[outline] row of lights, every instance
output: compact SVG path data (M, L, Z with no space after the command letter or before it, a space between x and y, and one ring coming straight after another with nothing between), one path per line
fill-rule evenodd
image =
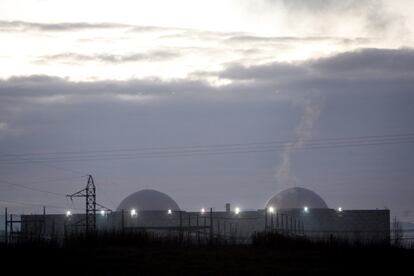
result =
M131 209L130 212L131 217L136 217L138 214L136 209ZM72 216L72 212L69 210L67 211L66 212L66 216L68 217ZM106 211L105 210L101 210L100 213L103 217L104 216L106 215ZM173 211L170 209L168 209L167 212L167 214L171 215ZM203 214L205 213L205 209L203 207L201 210L202 215Z
M131 217L135 217L138 216L138 213L136 209L131 209L130 212ZM173 211L170 209L168 209L167 212L168 215L171 215Z
M66 217L68 217L72 216L72 212L69 210L67 211L66 212ZM100 212L101 216L105 216L107 212L105 210L101 210Z
M131 217L136 217L138 214L136 209L131 209L130 213ZM236 207L234 212L235 212L236 215L241 213L241 209L238 207ZM204 208L203 207L200 211L200 212L202 215L206 213L206 209ZM170 215L174 212L170 209L168 209L167 212L168 215Z
M131 217L136 217L138 214L136 209L131 209L130 213ZM236 207L234 211L235 214L237 215L241 213L241 209L238 207ZM271 207L268 208L268 212L272 214L275 212L275 208L271 206ZM303 210L306 213L310 212L309 211L309 207L304 205ZM66 216L69 217L73 214L71 212L69 209L66 213ZM100 213L103 216L107 215L105 210L101 210ZM205 208L202 208L200 211L201 214L205 214L206 212ZM168 208L167 212L168 216L172 214L172 210ZM337 210L338 212L342 212L343 211L342 207L338 207Z
M268 208L268 212L270 213L274 213L275 212L275 208L271 206L271 207ZM304 212L307 213L309 212L309 208L308 206L304 206L303 209ZM343 211L342 207L338 207L337 210L338 212L342 212Z

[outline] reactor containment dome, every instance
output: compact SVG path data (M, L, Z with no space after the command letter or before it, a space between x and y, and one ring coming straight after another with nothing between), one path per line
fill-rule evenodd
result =
M154 190L149 189L145 189L134 193L126 197L120 204L117 209L117 211L125 210L125 211L129 210L146 211L164 211L171 210L176 211L180 210L178 205L171 197L164 193Z
M324 209L328 208L328 207L324 200L319 195L312 191L308 189L299 187L293 187L295 188L290 188L282 191L273 196L266 204L266 208L270 208L270 207L278 209L292 209L315 208Z

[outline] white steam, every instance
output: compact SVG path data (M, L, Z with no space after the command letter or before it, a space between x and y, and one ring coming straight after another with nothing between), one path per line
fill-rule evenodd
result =
M287 144L282 152L281 157L281 164L277 167L275 175L278 189L280 190L296 186L298 182L297 178L292 172L292 154L295 149L303 146L306 141L312 137L315 122L317 121L320 115L323 106L323 102L319 94L313 94L313 97L304 98L300 103L303 107L303 112L302 116L298 125L294 130L296 138L294 142Z

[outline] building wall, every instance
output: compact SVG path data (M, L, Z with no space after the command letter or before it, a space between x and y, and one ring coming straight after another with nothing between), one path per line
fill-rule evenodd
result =
M317 238L334 238L351 240L364 242L390 240L390 210L344 210L340 212L333 209L310 209L306 212L300 209L294 209L292 210L281 210L281 212L296 218L303 222L304 234L310 237Z
M210 228L214 238L232 239L241 242L248 242L253 233L267 230L278 231L288 234L302 234L314 238L336 238L367 241L381 241L389 239L390 231L390 215L389 210L345 210L341 212L331 209L309 209L308 213L300 209L291 209L289 210L280 210L273 214L266 214L265 210L247 211L236 214L232 212L207 212L203 214L197 212L173 211L171 215L164 211L143 211L134 216L127 212L114 212L103 215L97 214L96 221L98 230L117 231L139 231L144 229L163 235L175 235L181 233L189 236L206 239L210 238ZM46 215L25 215L21 216L22 224L22 237L33 238L43 236L47 238L61 238L67 233L75 233L84 231L83 220L85 216L81 214L74 214L68 217L61 214L50 214Z

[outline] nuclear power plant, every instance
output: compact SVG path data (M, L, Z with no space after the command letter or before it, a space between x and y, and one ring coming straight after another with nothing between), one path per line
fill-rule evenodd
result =
M206 207L195 211L182 210L177 202L167 194L155 190L145 189L132 193L120 202L116 210L110 210L96 203L95 196L87 187L84 192L75 195L86 197L86 213L78 213L31 215L21 215L21 236L25 238L34 238L38 237L62 239L67 235L71 235L88 231L111 231L134 232L144 231L163 236L173 236L196 240L200 242L218 239L240 243L249 243L255 233L266 231L280 233L286 235L301 236L313 239L337 239L362 242L387 242L390 238L390 211L386 209L380 210L350 210L339 208L329 208L323 198L313 191L305 188L297 187L286 189L276 194L263 204L263 208L254 211L241 209L228 203L223 203L223 210L218 210Z

